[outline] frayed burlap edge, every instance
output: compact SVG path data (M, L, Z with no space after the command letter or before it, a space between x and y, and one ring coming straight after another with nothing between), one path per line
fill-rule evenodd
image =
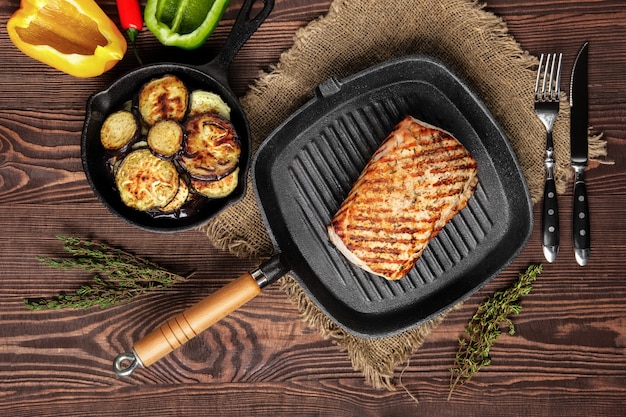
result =
M436 55L458 73L464 75L470 84L479 87L477 92L503 127L518 157L528 184L533 204L541 199L543 186L543 154L541 147L545 133L537 118L529 117L527 123L532 124L535 132L543 132L536 152L528 154L518 139L521 131L532 129L511 117L511 109L520 109L528 106L524 111L532 113L532 99L523 91L518 91L520 84L532 92L538 59L523 51L509 33L504 21L486 10L479 2L467 0L450 0L438 4L449 3L462 9L474 27L492 42L499 55L494 61L515 67L524 82L511 86L490 83L477 68L465 68L476 63L460 62L454 52L432 44L424 52ZM313 89L318 83L331 76L346 77L340 64L324 67L321 74L299 74L297 79L290 69L312 48L329 27L345 23L346 9L355 4L354 0L335 0L326 15L315 20L296 33L293 46L281 55L279 62L267 74L261 74L241 101L249 116L254 150L267 135L310 97ZM399 364L404 363L421 347L429 333L445 319L445 313L424 324L395 336L377 339L364 339L353 336L341 329L314 304L290 276L280 279L280 287L297 307L303 320L311 327L319 331L323 337L331 340L348 354L354 369L362 372L367 383L374 387L391 390L395 389L394 370ZM250 184L244 201L227 210L215 220L201 228L215 246L241 257L260 260L269 257L273 249L271 240L266 232ZM555 168L557 191L562 194L573 175L569 163L569 146L559 146L556 151L557 164ZM555 140L562 145L569 134L569 107L566 97L562 102L554 133ZM258 100L270 91L279 100L288 100L292 102L291 108L259 112L254 110L266 102ZM590 158L596 159L606 155L606 145L600 133L589 137ZM376 51L371 58L359 63L362 68L353 68L352 73L393 57L400 51ZM508 106L492 99L488 90L511 88ZM254 240L242 235L241 231L250 228L259 232ZM478 50L475 62L489 58ZM273 91L276 83L281 83L280 92ZM363 5L369 0L359 0Z
M354 370L362 372L367 383L376 389L386 389L392 391L396 389L394 382L394 372L397 365L406 361L421 347L429 333L444 320L446 312L420 326L395 336L388 336L386 344L381 344L379 339L370 339L356 337L340 328L313 303L309 299L291 276L286 276L280 280L281 289L285 292L290 300L297 306L303 320L312 328L318 330L323 337L331 340L340 347L341 351L346 351L351 362ZM393 349L387 349L389 345L393 345ZM459 308L461 304L457 304L454 309Z

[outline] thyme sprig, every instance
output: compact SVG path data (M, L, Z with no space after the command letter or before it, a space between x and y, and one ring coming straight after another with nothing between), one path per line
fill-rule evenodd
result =
M533 283L542 270L542 265L531 265L525 272L520 274L515 283L507 289L495 292L492 296L478 306L477 310L465 328L466 336L459 339L459 346L454 365L451 369L450 389L448 399L449 400L455 388L467 382L482 368L490 364L489 352L492 346L502 333L502 327L507 327L510 335L515 334L515 326L510 316L519 314L521 310L520 298L530 293Z
M81 269L85 271L94 273L91 283L83 285L73 293L62 292L52 298L24 299L25 306L32 310L59 309L65 308L86 309L98 306L103 309L128 302L135 296L159 289L167 288L188 278L170 272L154 263L108 245L74 237L60 236L56 237L64 244L64 249L71 254L72 258L58 260L46 257L37 257L38 260L52 267L62 269Z

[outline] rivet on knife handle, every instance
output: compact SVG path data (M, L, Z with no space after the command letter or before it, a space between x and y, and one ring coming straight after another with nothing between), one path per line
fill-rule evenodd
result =
M586 187L584 179L584 168L577 168L575 173L573 215L573 236L575 255L577 262L580 266L585 266L589 258L590 246L590 226Z

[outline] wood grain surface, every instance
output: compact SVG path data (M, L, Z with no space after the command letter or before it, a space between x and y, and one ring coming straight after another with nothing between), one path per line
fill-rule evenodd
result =
M136 230L110 214L96 199L83 174L80 158L80 136L87 97L137 65L132 54L103 76L85 80L72 78L27 57L12 46L5 29L8 18L20 5L15 0L0 3L0 334L0 416L410 416L626 416L626 130L626 3L621 0L490 0L485 7L505 20L512 35L530 53L561 51L567 59L563 75L567 80L574 56L583 41L590 40L590 124L607 139L611 165L605 164L588 172L593 251L588 267L577 267L571 249L571 192L560 196L562 248L555 264L547 264L515 320L517 336L502 336L491 351L492 364L447 400L450 367L463 329L479 302L496 290L507 286L531 263L543 263L538 220L527 248L505 271L453 313L430 336L422 348L397 370L397 392L369 388L359 370L353 370L347 354L302 323L297 311L277 286L270 286L257 298L171 355L126 379L112 372L112 359L160 323L256 265L212 248L204 236L195 231L163 235ZM169 290L142 296L127 305L109 309L32 312L23 307L23 298L49 296L76 288L89 278L89 274L51 269L36 260L37 255L60 257L65 255L55 236L60 234L101 240L154 261L178 274L195 273L190 280ZM268 20L243 48L231 66L231 86L240 97L261 71L267 71L292 44L295 31L328 11L330 0L278 0ZM147 31L141 34L137 45L145 63L167 60L202 64L221 47L242 0L232 0L222 24L204 47L194 52L165 50ZM98 0L109 16L118 20L114 0Z

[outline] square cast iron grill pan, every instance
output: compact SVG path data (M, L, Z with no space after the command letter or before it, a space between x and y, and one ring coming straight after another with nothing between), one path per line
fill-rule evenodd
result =
M524 177L514 153L501 129L486 107L464 82L437 60L428 56L412 55L378 65L343 80L333 78L318 86L312 99L280 125L262 144L253 161L253 178L256 196L281 263L287 267L308 296L341 327L352 334L363 337L378 337L391 335L423 323L468 297L492 279L516 257L526 243L532 231L532 206ZM326 233L326 227L351 188L361 171L381 142L407 114L451 132L477 160L479 184L467 207L454 217L430 244L411 272L402 280L390 281L368 273L350 263L330 242Z

